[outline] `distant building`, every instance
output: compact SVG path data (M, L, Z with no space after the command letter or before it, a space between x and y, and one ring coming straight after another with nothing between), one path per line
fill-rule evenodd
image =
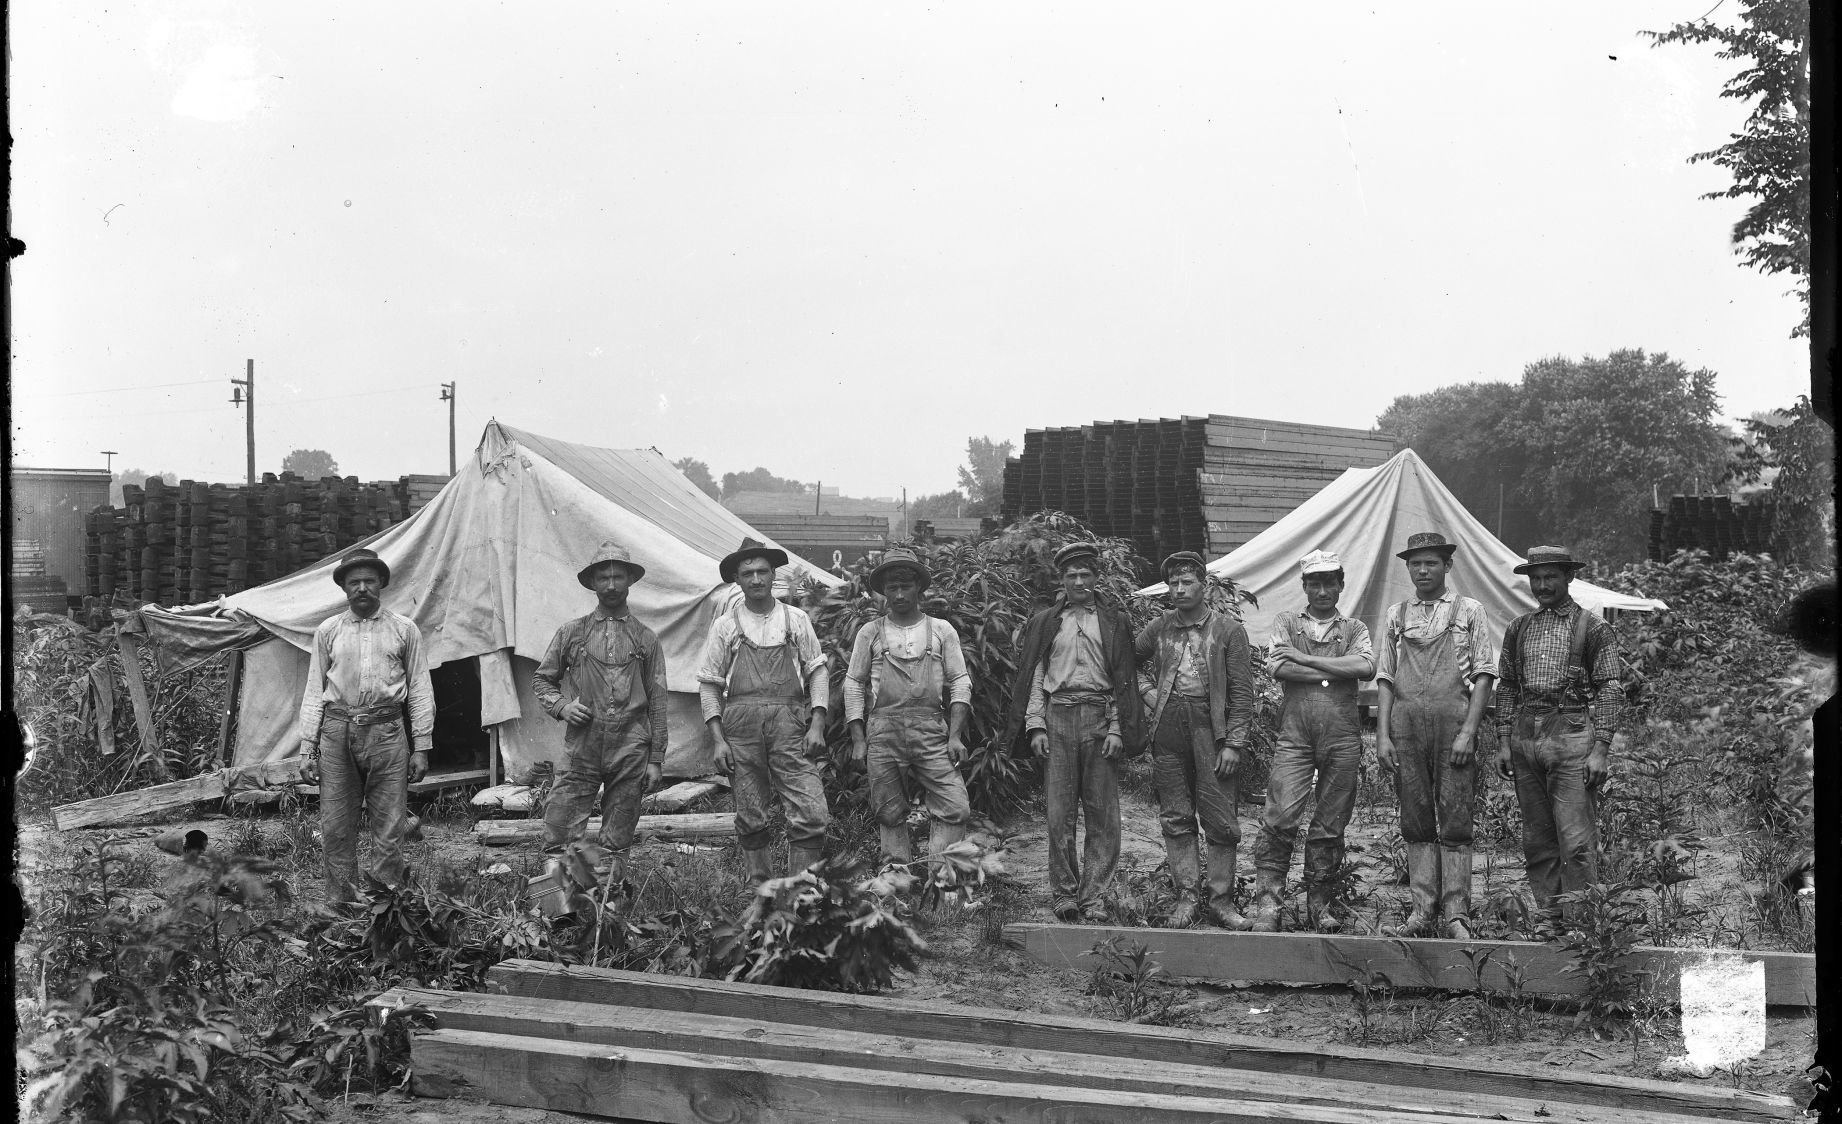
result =
M87 588L86 543L86 517L95 507L109 504L112 475L107 469L11 468L9 582L16 594L24 593L26 585L46 596L33 598L34 608L50 609L58 598L53 588L60 580L68 592L80 594Z

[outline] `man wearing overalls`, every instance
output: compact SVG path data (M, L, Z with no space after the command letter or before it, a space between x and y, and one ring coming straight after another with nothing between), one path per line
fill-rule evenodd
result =
M1609 773L1609 751L1624 704L1616 639L1609 624L1574 601L1568 590L1575 571L1583 567L1565 548L1538 545L1513 572L1527 576L1538 610L1512 620L1505 633L1496 692L1496 717L1500 747L1496 764L1501 775L1514 780L1522 818L1526 872L1538 909L1553 921L1559 894L1584 888L1597 880L1597 827L1594 795Z
M773 876L767 848L769 802L778 796L788 823L788 872L797 873L820 859L830 821L817 759L826 752L824 729L829 690L826 659L806 612L774 600L774 570L788 562L786 553L749 538L718 565L722 581L738 583L744 597L714 618L699 676L701 709L713 737L716 770L732 776L737 832L749 878L758 883Z
M1493 694L1497 656L1483 608L1477 600L1453 594L1447 581L1456 547L1435 532L1413 534L1397 557L1403 559L1417 597L1389 606L1376 675L1379 692L1377 759L1384 768L1395 772L1401 831L1407 850L1412 909L1403 924L1382 927L1386 936L1425 936L1431 934L1436 916L1443 916L1447 938L1469 940L1473 823L1477 775L1475 756L1477 734Z
M1246 744L1255 700L1247 630L1233 616L1212 610L1207 603L1207 569L1201 554L1188 550L1170 555L1161 567L1174 607L1146 626L1134 645L1139 666L1149 671L1155 684L1148 720L1161 827L1177 902L1165 924L1182 929L1195 922L1202 871L1197 843L1198 818L1208 845L1208 912L1223 928L1246 929L1249 925L1233 902L1239 840L1237 768Z
M1337 604L1345 583L1339 556L1318 549L1299 562L1308 606L1304 611L1281 613L1275 621L1268 653L1269 672L1282 684L1283 698L1279 736L1269 771L1261 838L1257 852L1253 930L1277 932L1280 907L1297 831L1307 801L1315 794L1316 804L1305 843L1304 864L1308 923L1323 933L1337 932L1341 927L1330 881L1344 858L1344 834L1355 800L1361 754L1357 684L1375 673L1374 653L1368 628L1359 620L1338 614Z
M302 777L309 784L319 782L326 899L329 903L352 901L357 879L357 818L361 805L369 816L374 880L388 886L401 886L407 872L402 843L408 831L407 786L426 775L434 721L432 687L419 629L412 621L381 606L381 592L390 582L390 567L371 550L359 549L349 552L331 576L347 597L349 610L323 621L315 630L306 687L300 710Z
M889 549L868 577L869 589L885 598L887 615L863 624L855 638L844 686L844 705L854 760L866 768L884 856L902 864L914 859L903 776L906 772L922 791L931 820L929 851L935 855L964 837L970 812L966 786L957 766L964 755L964 730L970 714L971 685L959 639L951 623L922 613L920 598L932 579L915 553L899 547Z
M608 876L615 887L622 881L644 794L659 783L667 748L667 685L665 660L654 632L634 618L628 605L629 587L643 578L645 571L620 544L607 540L578 574L578 582L596 594L597 608L591 613L560 626L532 680L535 695L550 716L566 723L565 762L548 797L544 813L546 850L554 853L581 836L599 792L601 817L599 842L611 852Z

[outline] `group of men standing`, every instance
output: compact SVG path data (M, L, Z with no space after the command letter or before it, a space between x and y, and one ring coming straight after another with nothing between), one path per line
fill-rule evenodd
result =
M1468 936L1477 737L1495 701L1499 771L1516 783L1530 884L1541 910L1595 877L1594 799L1623 702L1612 631L1567 594L1577 562L1563 549L1538 546L1521 566L1539 609L1510 622L1500 657L1480 603L1449 588L1455 546L1436 533L1416 534L1400 553L1416 595L1389 608L1379 653L1364 623L1337 611L1346 578L1337 555L1316 550L1299 561L1306 608L1279 615L1267 643L1266 666L1283 691L1247 916L1236 907L1239 779L1256 713L1251 644L1238 617L1210 606L1207 564L1195 551L1172 554L1161 566L1173 605L1135 636L1126 612L1101 598L1098 547L1075 541L1054 555L1061 591L1021 634L1004 742L1044 758L1051 909L1059 919L1102 922L1120 848L1119 782L1126 758L1149 750L1176 904L1166 923L1276 932L1297 834L1311 803L1303 865L1307 926L1332 933L1343 923L1337 894L1362 755L1358 683L1379 682L1377 760L1395 775L1413 901L1394 934ZM416 625L380 605L390 568L371 551L355 550L333 572L349 607L317 628L300 719L305 775L320 782L328 900L351 900L355 888L357 810L369 810L377 880L402 881L407 785L426 773L434 697ZM719 563L718 576L741 592L712 622L697 680L718 770L731 776L739 840L752 881L772 876L768 810L778 800L786 816L790 873L819 861L830 824L820 771L830 694L827 660L807 613L774 598L774 571L789 561L784 551L750 539ZM558 628L532 684L545 712L566 725L565 756L544 810L546 849L558 851L580 836L596 803L614 880L622 874L644 794L660 782L667 741L665 663L656 635L630 613L628 592L646 573L617 542L603 542L577 576L597 606ZM920 557L901 547L890 549L866 579L887 610L856 633L842 698L854 761L866 770L882 849L891 860L912 861L907 784L924 796L935 854L962 838L971 812L961 771L972 688L955 628L920 608L932 575Z

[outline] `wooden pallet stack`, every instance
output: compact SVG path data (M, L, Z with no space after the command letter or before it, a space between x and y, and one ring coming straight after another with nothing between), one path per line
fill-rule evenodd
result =
M61 577L47 575L45 557L41 542L35 539L14 539L7 574L9 613L23 607L31 612L64 615L68 610L66 581Z
M1775 550L1775 505L1769 501L1750 504L1735 504L1730 496L1694 496L1674 495L1666 509L1651 511L1649 526L1649 555L1652 560L1665 560L1681 549L1699 549L1718 559L1732 553L1769 553Z
M1329 1124L1447 1124L1499 1120L1552 1124L1650 1124L1792 1120L1796 1109L1786 1098L1529 1066L1468 1064L1462 1059L989 1009L511 960L489 969L485 994L400 987L373 1000L374 1014L386 1019L419 1009L434 1026L411 1034L413 1090L421 1096L478 1098L497 1104L657 1122L749 1121L765 1124L996 1122L1186 1124L1280 1120Z

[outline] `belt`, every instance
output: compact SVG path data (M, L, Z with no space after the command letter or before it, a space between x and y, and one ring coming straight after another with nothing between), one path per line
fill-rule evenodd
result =
M1049 695L1048 701L1056 706L1098 705L1103 706L1113 701L1111 694L1092 691L1061 691Z
M323 712L328 716L348 721L351 725L362 726L373 725L401 718L401 707L397 704L390 704L368 707L347 707L328 703Z

